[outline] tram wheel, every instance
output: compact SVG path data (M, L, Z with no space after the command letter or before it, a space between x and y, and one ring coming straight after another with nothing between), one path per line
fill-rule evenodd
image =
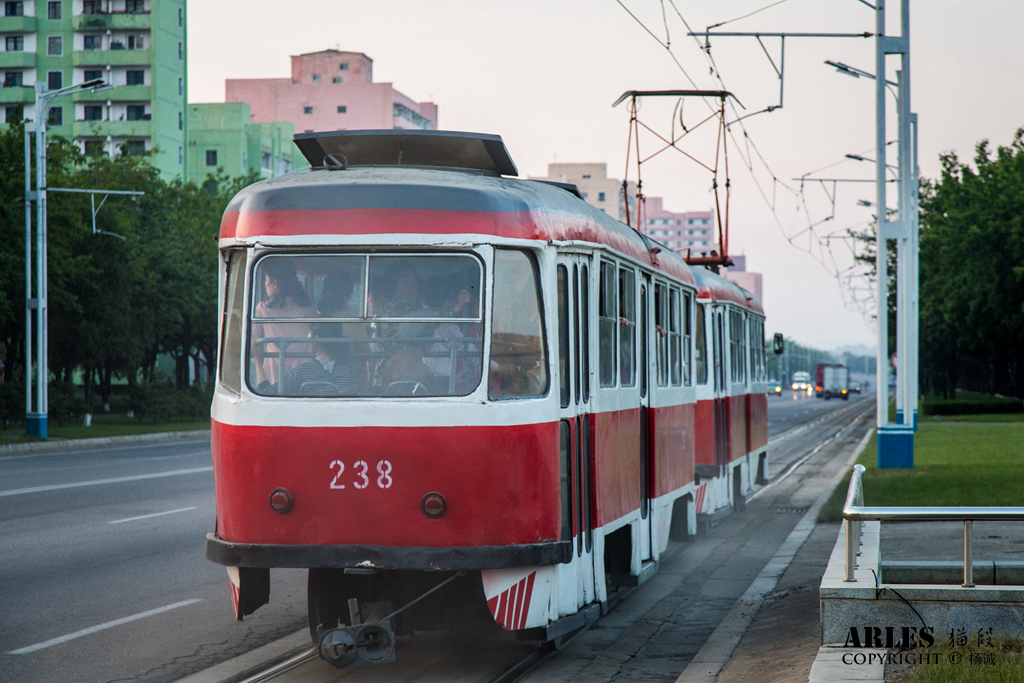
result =
M324 629L336 628L340 622L345 621L348 613L347 602L341 595L339 579L343 576L340 570L311 568L309 572L307 590L308 621L311 638L314 644L318 646L317 627L322 625Z

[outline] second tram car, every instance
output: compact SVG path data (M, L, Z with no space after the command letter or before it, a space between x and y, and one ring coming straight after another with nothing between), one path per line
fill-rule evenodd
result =
M390 629L446 628L483 618L540 640L554 640L593 621L607 605L610 590L649 579L671 537L693 535L701 519L741 505L748 491L768 476L764 312L752 295L704 268L691 268L678 256L584 202L574 187L520 179L499 136L448 132L390 130L300 134L295 139L314 169L254 184L237 194L224 215L220 236L220 355L211 417L217 525L206 541L206 558L227 567L238 620L268 601L272 567L307 567L310 634L334 665L350 663L390 637ZM351 630L361 623L387 623L387 633L362 641Z

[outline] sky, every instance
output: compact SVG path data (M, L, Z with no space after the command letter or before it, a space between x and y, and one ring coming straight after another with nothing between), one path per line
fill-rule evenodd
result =
M374 81L387 82L414 100L438 103L440 129L501 134L522 177L546 175L549 162L607 162L611 177L636 179L635 150L627 167L628 106L610 106L625 90L729 89L740 104L727 112L727 121L779 104L779 38L712 37L710 54L721 81L711 75L711 60L685 28L738 32L864 33L875 30L875 14L863 0L520 0L502 3L485 0L291 0L193 0L188 7L189 101L223 103L225 78L289 78L291 55L333 48L364 53L374 60ZM853 264L847 230L866 231L874 209L857 203L876 198L872 183L838 183L834 203L820 183L795 180L802 176L873 180L875 164L846 159L850 153L874 159L874 82L845 76L823 63L827 58L874 73L874 39L789 37L785 39L783 107L731 125L727 156L719 158L719 185L724 186L724 160L728 159L730 252L747 256L747 269L763 273L767 330L821 349L875 344L875 328L863 278L843 285L839 276ZM941 154L954 151L962 161L972 161L976 143L985 138L994 146L1010 144L1015 130L1024 126L1024 54L1017 33L1024 22L1024 4L1014 0L933 0L912 3L910 11L911 109L919 115L919 165L922 178L938 178ZM663 197L669 211L709 210L714 206L711 172L671 149L641 166L644 194ZM682 105L682 125L694 131L678 144L698 161L714 168L716 122L695 126L710 113L704 102L689 97ZM675 98L643 100L639 120L665 138L680 130ZM899 2L887 5L887 34L899 33ZM646 131L640 139L642 155L656 149L656 139ZM888 98L889 140L895 139L895 107ZM888 78L894 81L899 58L887 59Z

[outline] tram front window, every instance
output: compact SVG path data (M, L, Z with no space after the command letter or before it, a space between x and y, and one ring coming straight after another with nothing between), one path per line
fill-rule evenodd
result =
M270 396L466 396L480 384L482 361L481 264L470 255L346 255L274 255L261 258L255 269L248 385L258 394Z
M489 394L490 398L511 398L541 396L548 392L548 369L543 338L543 326L541 302L536 263L530 254L521 251L500 249L495 251L492 329L490 359Z

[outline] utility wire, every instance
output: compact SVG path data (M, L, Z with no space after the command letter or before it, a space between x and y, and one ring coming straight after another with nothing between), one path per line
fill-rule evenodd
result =
M785 239L793 246L809 254L837 280L844 305L850 303L857 304L857 299L849 300L847 294L852 294L854 289L865 289L873 294L873 287L855 288L851 280L852 276L844 277L852 268L841 269L829 244L815 230L816 225L826 222L832 218L816 223L810 217L803 185L798 190L780 179L773 171L747 130L734 102L728 101L742 133L742 147L730 126L726 130L735 143L734 150L746 167L759 193L771 211L776 224ZM778 192L780 187L797 201L797 210L804 209L808 225L797 233L787 232L778 213ZM653 38L667 51L680 70L693 87L699 88L676 57L668 41L669 31L664 12L664 0L660 0L666 32L666 41L662 42L648 27L619 0L618 4ZM692 38L708 62L710 75L716 79L723 90L728 90L708 45L703 44L695 34ZM755 158L772 179L771 198L754 170ZM707 27L712 28L743 19L788 1L779 0L748 14ZM669 0L674 12L690 34L695 33L673 0ZM806 232L808 241L806 247L797 243L795 239ZM863 315L867 316L867 311L861 306L857 305ZM856 254L854 247L848 245L851 250ZM858 265L855 258L853 269ZM705 105L712 108L706 100Z
M717 28L729 23L741 20L749 17L788 1L789 0L777 0L777 1L759 9L744 15L709 26L708 29Z

